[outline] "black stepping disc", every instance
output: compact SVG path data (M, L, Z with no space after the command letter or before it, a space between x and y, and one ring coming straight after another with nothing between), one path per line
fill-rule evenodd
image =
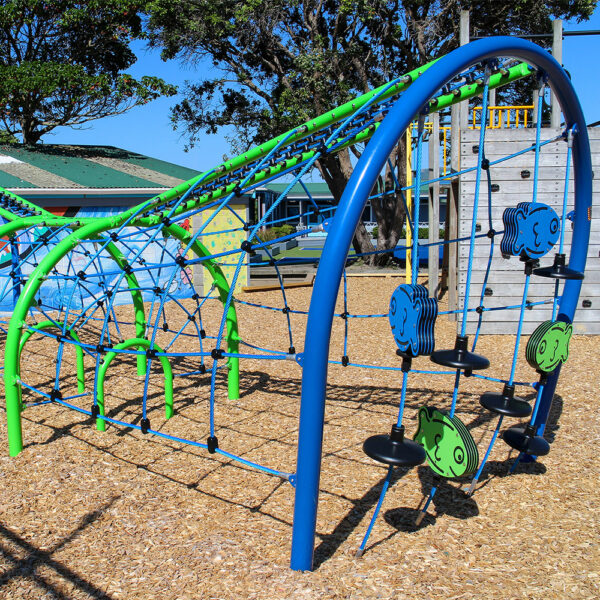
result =
M531 406L523 399L516 397L508 397L502 394L486 393L480 397L480 403L484 408L501 415L519 418L525 417L530 415L532 411Z
M526 401L521 398L514 396L514 385L505 384L502 394L490 393L485 393L480 398L480 403L484 408L501 415L519 418L528 416L532 413L532 408Z
M473 370L479 370L489 368L489 360L482 356L467 351L453 350L439 350L431 354L431 359L434 363L449 367L456 369Z
M533 272L536 275L549 278L560 279L580 280L584 279L584 273L577 271L566 266L565 254L555 254L554 264L549 267L543 267L534 269Z
M490 364L488 359L480 355L468 351L467 346L468 338L465 336L457 336L454 350L439 350L432 353L430 357L434 363L449 367L456 369L462 369L470 371L475 370L480 370L488 368Z
M550 445L543 437L534 435L534 429L529 425L516 425L503 432L502 436L505 442L513 448L523 453L535 456L543 456L548 454L550 450Z
M404 426L398 427L395 424L390 435L377 435L369 437L363 444L363 450L370 457L385 464L396 466L415 466L424 462L426 457L424 448L419 444L413 441L404 439Z

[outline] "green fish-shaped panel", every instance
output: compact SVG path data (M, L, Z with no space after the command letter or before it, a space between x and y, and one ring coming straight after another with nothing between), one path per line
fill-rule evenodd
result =
M569 355L569 345L572 333L572 324L560 321L546 321L538 326L531 336L526 347L526 357L529 364L535 369L541 372L549 373L555 370L559 365L567 360Z
M413 439L424 447L428 463L434 472L444 477L450 478L469 474L475 471L479 462L479 457L477 447L470 433L457 416L449 417L447 413L430 407L421 407L418 414L418 429Z

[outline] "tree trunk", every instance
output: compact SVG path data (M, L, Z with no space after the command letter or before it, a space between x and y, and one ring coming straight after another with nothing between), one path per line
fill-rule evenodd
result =
M394 154L390 156L390 160L386 169L383 187L384 192L373 199L371 203L375 214L378 226L377 247L378 251L392 250L402 238L402 231L405 221L406 215L401 191L397 189L396 180L402 185L406 185L406 136L403 135L396 146ZM384 266L389 262L392 256L392 252L382 252L373 256L369 263L378 266Z
M40 139L42 135L37 129L36 124L29 114L24 110L20 120L21 131L23 138L23 143L26 145L33 145L37 143Z
M396 180L405 186L406 180L406 139L404 135L396 147L396 151L390 158L391 165L387 167L383 184L384 193L375 198L371 202L378 226L377 247L373 245L371 235L367 232L362 220L358 225L354 234L352 244L356 253L365 255L363 260L367 264L377 266L384 266L391 260L392 252L373 253L379 251L391 250L397 245L401 238L406 215L402 198L402 193L396 189ZM335 203L339 203L353 169L350 158L350 152L346 149L335 155L330 155L320 159L317 164L320 172L334 197Z
M322 176L325 180L334 198L336 204L338 204L353 170L351 162L349 150L345 149L334 155L329 155L318 160L317 165ZM361 220L358 225L355 232L352 243L354 249L357 254L367 254L366 259L370 259L373 255L367 253L372 253L375 249L372 243L372 239Z

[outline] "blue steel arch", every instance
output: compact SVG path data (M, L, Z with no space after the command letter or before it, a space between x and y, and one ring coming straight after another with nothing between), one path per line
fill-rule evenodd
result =
M575 188L575 215L569 267L584 272L590 229L592 186L592 171L588 135L581 106L569 78L558 62L542 48L528 41L510 37L496 37L473 42L457 49L439 60L411 85L396 102L367 146L348 183L330 228L317 271L308 315L304 352L291 561L291 568L297 570L312 570L320 475L329 346L335 304L347 253L365 204L377 177L398 140L414 118L426 105L428 101L446 82L473 64L497 57L513 57L527 62L547 75L549 84L559 100L566 122L566 128L578 126L573 145L573 161ZM581 280L567 280L560 304L560 319L572 321L581 288ZM536 424L539 431L543 429L558 378L558 369L545 387Z

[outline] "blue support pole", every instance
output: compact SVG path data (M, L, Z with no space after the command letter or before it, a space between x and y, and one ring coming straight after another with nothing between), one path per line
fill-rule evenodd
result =
M324 422L329 343L336 298L349 246L364 206L379 174L397 141L409 125L414 115L420 113L428 101L446 82L472 64L500 56L511 56L528 62L546 72L550 84L563 109L567 128L578 125L573 150L575 181L575 207L574 230L569 267L583 272L585 266L591 219L591 161L585 120L572 84L562 67L543 49L528 41L510 37L497 37L477 41L457 49L434 64L408 88L394 105L369 143L357 165L342 197L325 244L315 282L308 315L305 342L297 462L296 486L291 559L291 568L297 570L312 570L317 513ZM565 285L559 317L572 322L582 281L568 280ZM558 370L550 377L541 400L535 425L543 427L554 391Z

